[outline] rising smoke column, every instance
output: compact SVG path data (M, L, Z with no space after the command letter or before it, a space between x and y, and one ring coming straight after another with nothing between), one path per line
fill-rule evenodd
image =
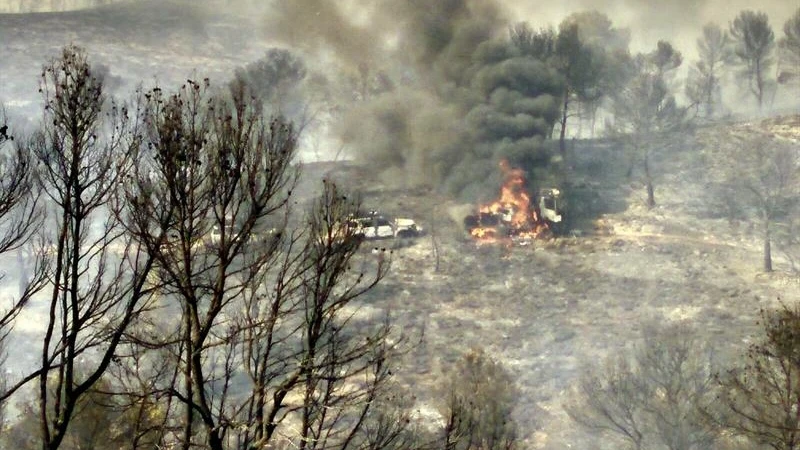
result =
M342 71L365 79L379 73L392 79L391 88L358 97L358 101L344 106L339 125L340 137L357 160L365 162L377 170L400 173L403 184L425 184L472 200L493 195L499 182L496 166L503 158L530 171L550 164L550 153L543 142L551 132L558 113L557 97L561 82L556 72L545 63L520 53L507 39L509 22L498 4L484 0L420 0L372 2L357 0L338 2L331 0L294 0L276 3L275 25L269 28L279 39L325 63L326 72ZM347 19L355 12L359 14L356 20ZM323 20L327 23L314 28L314 24Z

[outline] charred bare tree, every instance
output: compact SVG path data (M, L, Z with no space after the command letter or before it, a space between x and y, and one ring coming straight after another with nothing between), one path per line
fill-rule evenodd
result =
M434 440L425 424L414 426L410 425L413 419L411 412L414 398L395 386L384 386L385 392L378 398L365 419L357 444L355 448L366 450L403 450L428 449Z
M143 284L152 260L128 244L115 212L119 205L116 194L132 166L135 143L135 122L126 107L107 100L104 94L102 79L94 75L84 50L69 45L43 69L40 87L45 103L45 120L41 131L30 144L30 150L38 163L40 188L46 196L53 221L45 225L43 242L54 260L46 274L50 296L41 351L41 367L22 381L38 379L38 410L42 449L57 449L63 442L79 402L103 376L110 364L117 359L117 349L127 330L145 306L147 294Z
M670 450L700 450L712 448L717 436L718 429L702 420L702 408L713 402L715 392L713 380L711 351L707 345L698 339L696 331L682 324L664 326L649 323L642 331L643 341L635 356L640 378L652 388L647 389L654 394L647 402L647 408L653 428L654 440Z
M645 406L645 399L649 394L634 375L631 365L624 356L607 360L598 373L586 372L580 379L574 388L572 400L565 407L572 420L582 427L599 432L609 434L629 443L636 450L643 449L647 424L642 416Z
M713 168L726 189L728 195L732 197L756 218L761 227L763 247L763 271L768 272L773 271L772 248L775 223L792 217L796 214L800 189L800 161L791 142L768 135L760 130L744 127L735 130L728 139L717 145Z
M719 376L721 391L719 401L720 409L716 411L716 419L734 433L748 437L751 441L776 450L787 450L800 448L800 419L797 408L800 403L800 320L800 311L797 306L791 307L785 305L774 311L762 312L762 325L766 334L760 341L752 345L747 353L747 364Z
M290 123L279 117L266 122L259 102L245 95L246 89L235 89L228 95L211 93L208 83L189 80L176 94L167 95L157 88L147 92L147 142L140 157L135 182L129 193L129 231L153 256L158 277L151 281L160 294L160 324L139 333L140 347L153 354L141 356L143 360L163 361L163 369L150 374L151 396L163 399L170 409L164 426L173 435L163 437L166 443L179 441L184 449L200 444L216 450L231 447L254 449L288 442L305 449L352 448L363 439L360 434L389 375L389 358L395 349L388 341L389 324L366 325L351 317L350 303L371 289L385 275L389 261L388 253L360 254L360 242L347 225L348 217L357 212L358 204L327 182L320 199L311 207L302 228L287 227L297 171L293 163L297 137ZM145 369L128 375L131 380L149 378Z
M3 415L4 405L9 396L16 390L15 380L9 380L5 369L7 342L16 318L34 294L44 288L46 281L45 277L46 261L41 253L32 248L34 235L40 228L42 221L39 192L35 185L31 155L26 150L24 145L18 144L10 130L2 109L0 109L0 230L0 255L8 257L11 252L17 252L17 276L19 284L19 292L8 301L4 300L0 307L0 427L4 426ZM33 256L34 261L28 261L23 255L23 247L28 247L28 254ZM4 269L0 274L0 280L6 278L7 274Z
M464 355L446 381L446 403L442 412L445 422L441 445L444 450L512 450L518 447L518 441L516 423L512 415L516 402L517 389L512 376L501 364L488 356L481 350L474 350Z
M41 224L41 212L38 208L40 199L33 178L33 160L23 144L18 143L13 136L2 110L0 108L0 219L2 223L3 233L0 237L0 254L15 250L24 244L29 242ZM0 321L0 326L5 323L4 319Z
M583 427L626 442L634 449L663 448L674 450L698 450L710 448L716 438L717 428L702 420L702 409L713 400L713 382L708 349L694 338L692 330L682 325L661 327L648 325L643 332L644 339L632 355L620 355L609 358L603 367L597 367L584 374L574 387L570 401L564 407L574 421Z
M112 389L108 380L102 378L89 392L78 400L69 428L61 444L61 448L71 450L102 448L111 448L123 450L132 450L155 447L157 433L152 431L143 435L138 430L139 423L144 422L154 423L155 413L143 420L139 420L137 408L124 403L124 397L120 396ZM20 450L35 450L41 448L42 437L37 414L38 405L36 399L17 404L21 413L18 419L5 429L0 442L6 448L14 448Z
M231 303L263 276L262 271L274 257L276 244L266 236L264 218L286 205L292 178L289 168L295 139L290 128L280 121L264 124L254 110L260 103L249 104L240 89L234 104L210 97L207 82L188 80L178 92L169 96L157 87L146 93L146 143L139 157L135 180L128 192L128 232L155 258L157 275L152 283L160 295L160 307L177 319L172 321L165 317L151 335L140 336L143 348L159 349L171 356L173 375L156 377L162 391L152 393L166 399L170 407L184 406L177 438L186 449L198 440L215 449L221 449L230 424L222 423L230 379L223 380L222 393L210 390L219 375L212 363L222 362L225 370L232 361L227 345L234 340L232 326L218 323L231 321ZM159 325L176 331L158 336ZM137 370L135 376L148 376ZM260 252L247 252L256 247Z

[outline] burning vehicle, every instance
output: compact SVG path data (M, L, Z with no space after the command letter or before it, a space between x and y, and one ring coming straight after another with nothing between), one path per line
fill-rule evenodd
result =
M494 201L480 206L477 212L464 218L464 227L469 235L480 242L519 241L527 241L553 234L562 221L562 214L560 210L560 201L561 191L556 188L541 189L533 198L525 189L526 182L523 170L511 167L505 159L500 164L504 179L499 198Z

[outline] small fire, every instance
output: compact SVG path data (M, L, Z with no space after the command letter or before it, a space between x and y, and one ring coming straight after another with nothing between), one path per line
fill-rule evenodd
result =
M480 241L486 243L492 242L525 241L539 237L549 229L547 223L540 219L540 215L531 200L531 196L525 191L525 178L523 170L516 168L512 168L506 160L502 160L499 165L504 179L499 198L493 202L480 206L477 215L468 216L465 220L465 225L471 236Z

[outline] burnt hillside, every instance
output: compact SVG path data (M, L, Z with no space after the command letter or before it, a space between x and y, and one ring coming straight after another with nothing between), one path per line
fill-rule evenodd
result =
M516 412L531 449L589 448L591 440L573 425L562 408L568 389L586 364L595 364L606 355L623 352L637 341L642 325L649 320L671 323L686 321L701 331L702 337L727 358L739 359L747 341L755 331L759 308L775 305L779 298L790 302L796 299L796 274L783 249L776 251L776 271L770 275L760 272L760 243L754 222L732 219L717 209L706 163L712 149L702 146L727 136L736 128L749 127L777 134L796 143L800 129L797 115L752 122L699 128L682 148L669 147L656 155L658 207L647 210L636 174L628 180L622 157L612 143L585 142L575 145L574 182L583 197L572 234L526 246L479 245L464 233L458 214L470 208L438 194L394 189L373 177L352 177L356 167L339 168L341 177L363 191L365 204L381 206L387 213L412 217L433 233L394 253L391 276L359 309L361 314L375 314L387 307L407 331L424 330L424 343L404 370L404 379L422 394L435 386L443 369L471 347L483 347L513 371L523 391ZM423 410L435 410L437 405L425 403L423 394L419 395ZM437 265L433 239L437 239L440 260ZM337 168L326 171L336 179Z

